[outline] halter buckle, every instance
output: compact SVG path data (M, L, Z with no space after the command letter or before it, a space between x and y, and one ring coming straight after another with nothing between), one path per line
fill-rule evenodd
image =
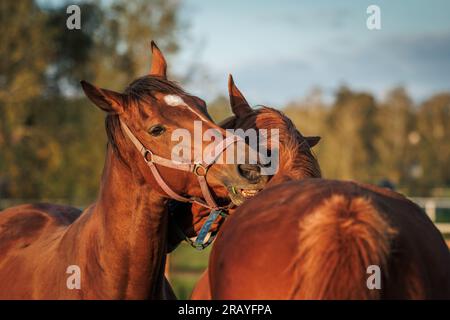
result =
M193 173L197 176L206 176L207 172L207 167L204 166L204 165L197 163L198 164L194 164Z
M143 156L145 161L145 162L150 163L154 162L153 161L153 155L152 151L148 150L147 148L144 152Z

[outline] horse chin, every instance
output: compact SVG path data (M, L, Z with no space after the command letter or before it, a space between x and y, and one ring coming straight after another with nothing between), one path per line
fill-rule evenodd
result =
M255 196L261 189L244 188L233 186L229 186L228 189L230 199L234 205L238 206L240 205L246 200Z

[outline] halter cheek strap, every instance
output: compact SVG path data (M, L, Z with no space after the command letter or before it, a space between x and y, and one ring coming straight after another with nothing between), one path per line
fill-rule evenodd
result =
M219 207L215 201L208 186L206 179L206 175L209 167L215 163L220 155L232 144L237 141L243 138L232 134L214 148L214 157L209 159L208 163L203 162L199 163L190 163L176 162L156 155L150 150L145 147L135 136L124 122L120 119L121 127L127 136L143 157L147 165L150 169L154 178L163 191L171 198L183 202L196 203L204 207L211 209L210 215L205 223L202 227L195 241L189 240L188 242L196 248L201 250L208 246L214 238L212 235L205 243L205 239L213 223L219 215L225 216L226 207ZM191 172L196 175L204 198L204 200L193 197L184 197L178 194L169 187L160 174L155 164L182 171Z

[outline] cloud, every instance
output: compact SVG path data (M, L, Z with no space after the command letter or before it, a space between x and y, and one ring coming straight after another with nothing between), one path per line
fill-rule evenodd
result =
M295 2L291 10L276 10L269 12L264 12L249 17L256 23L261 23L263 20L265 24L269 23L273 25L278 25L282 24L286 25L290 28L304 28L317 30L318 28L327 29L339 29L345 27L348 23L350 21L351 11L348 7L343 6L331 7L302 7L300 2ZM316 23L320 20L320 24Z
M283 106L281 104L293 97L298 97L304 94L304 88L308 87L311 80L308 75L312 75L314 71L306 61L289 59L281 59L283 60L268 61L264 63L257 63L248 64L237 70L234 74L235 81L249 100L251 104L264 104L276 106Z
M325 93L330 94L340 85L344 83L355 89L370 91L381 97L388 89L398 85L404 85L416 100L421 100L438 91L450 90L450 33L433 33L419 35L378 37L372 42L368 42L361 47L348 46L346 50L336 50L332 47L323 48L313 51L316 56L305 56L269 61L256 62L243 66L235 72L236 80L241 87L245 88L245 92L254 103L268 103L280 106L291 100L301 97L314 86L325 88Z

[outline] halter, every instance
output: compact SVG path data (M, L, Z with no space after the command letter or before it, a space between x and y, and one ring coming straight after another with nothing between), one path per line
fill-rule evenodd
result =
M212 225L216 220L220 216L224 218L228 217L228 213L227 210L212 210L206 221L203 225L197 236L193 238L188 237L181 229L178 224L174 223L174 229L179 238L184 240L190 245L194 248L198 250L202 250L208 247L214 240L217 235L217 231L211 232L209 231ZM170 211L169 214L173 215L173 211Z
M205 239L208 234L212 224L216 220L219 215L226 216L226 211L227 207L219 207L215 201L212 195L206 180L206 175L209 167L215 163L220 155L233 143L243 138L232 134L215 147L214 152L214 157L207 164L206 162L192 163L176 162L156 155L139 141L124 122L120 120L121 126L125 133L143 157L147 165L150 169L156 181L161 188L169 197L182 202L196 203L211 210L209 217L202 227L194 242L183 234L183 236L190 244L197 249L201 250L207 247L214 239L215 235L211 235L205 243ZM183 171L190 172L196 175L203 195L204 200L194 197L184 197L178 194L169 187L160 174L155 164L174 169Z

